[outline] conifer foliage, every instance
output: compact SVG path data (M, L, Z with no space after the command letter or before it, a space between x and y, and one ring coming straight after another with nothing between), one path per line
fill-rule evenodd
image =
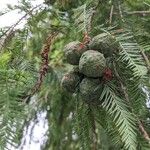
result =
M10 149L14 148L19 149L24 135L24 130L28 128L31 121L36 124L36 117L39 112L46 112L46 119L48 123L48 130L46 135L46 139L41 146L41 150L57 150L62 149L77 150L81 149L86 150L150 150L150 124L149 120L150 113L148 104L149 100L150 80L150 32L149 28L150 14L150 0L134 0L136 1L128 0L124 1L112 0L69 0L45 0L41 5L33 6L32 0L21 0L18 4L14 6L8 5L7 11L2 11L0 16L16 9L26 14L12 26L3 28L0 31L1 50L0 63L0 150ZM27 20L23 29L17 29L18 24L23 20Z

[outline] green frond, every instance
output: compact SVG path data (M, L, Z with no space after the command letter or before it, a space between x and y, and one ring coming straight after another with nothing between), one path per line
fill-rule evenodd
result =
M74 121L75 119L74 127L78 137L80 143L80 147L84 150L84 149L89 150L91 149L92 142L93 138L91 132L92 134L91 128L92 130L92 126L91 122L92 123L89 117L89 113L90 111L89 107L84 105L84 103L83 103L77 100L80 100L78 99L77 98L76 107L75 113L74 118L75 116Z
M111 145L115 149L117 150L118 147L120 149L121 148L123 144L121 140L121 136L119 134L119 132L118 132L112 117L111 117L103 107L99 107L95 108L96 107L92 108L92 111L94 115L95 119L95 120L98 124L98 126L101 126L102 130L101 128L100 133L103 132L105 132L106 136L106 143L101 142L101 145L106 144L108 142L112 143L108 145L110 146ZM103 136L101 137L100 135L100 141L105 141L101 138L103 138ZM110 139L107 137L111 137Z
M0 128L0 150L11 149L17 149L22 139L26 135L25 131L28 130L32 121L34 129L38 121L37 117L39 113L44 113L46 117L41 119L48 128L45 134L45 139L40 146L42 150L109 150L150 150L150 145L147 140L150 133L150 118L149 97L150 81L149 72L150 50L150 38L149 9L150 7L149 0L137 0L133 2L133 0L122 1L112 0L44 0L45 2L34 9L31 1L22 0L14 6L8 5L8 8L0 13L0 16L12 10L16 10L27 15L22 19L26 20L25 26L21 29L12 26L7 33L8 27L0 29ZM63 53L64 46L69 42L77 40L86 43L83 33L87 32L92 38L102 32L106 32L116 39L116 50L110 46L113 51L106 57L108 66L112 75L112 79L106 81L104 74L99 79L103 82L104 88L102 87L101 103L98 105L88 104L81 100L79 96L80 89L77 88L76 92L72 94L68 93L61 88L60 82L64 73L69 71L72 66L66 64ZM42 58L45 57L41 52L47 34L54 31L60 33L55 40L49 51L48 58L45 62L50 64L48 70L42 80L40 88L33 94L31 94L33 89L38 85L37 80L39 76L41 66L44 62ZM32 128L29 137L33 137L33 130ZM143 131L139 126L140 121L143 126ZM27 105L26 100L29 97L30 102ZM143 54L144 51L146 59Z
M120 61L126 65L126 69L129 69L133 71L133 75L136 77L140 77L146 75L147 71L147 69L143 58L140 51L140 46L133 40L133 36L130 34L122 34L124 35L120 35L123 37L118 37L117 40L119 42L120 46L119 58L118 61Z
M75 21L75 26L79 27L78 28L78 32L83 32L81 31L85 32L89 32L91 29L91 25L92 17L94 12L93 8L88 8L86 4L85 4L81 6L76 9L74 9L74 14L73 18Z
M7 86L8 82L3 89L1 86L0 91L1 89L0 98L1 96L0 102L0 106L1 118L2 116L0 123L0 132L1 136L0 141L0 145L3 147L7 147L8 145L7 145L9 142L9 145L13 145L19 144L20 140L18 136L20 134L18 134L22 128L23 118L25 118L24 111L24 106L22 102L20 101L22 100L16 97L19 95L19 89L15 86L13 88L8 85ZM17 89L18 91L16 91Z
M118 131L121 137L122 142L124 143L124 147L129 150L136 150L137 144L137 140L136 125L136 121L134 116L130 111L124 99L122 99L116 95L115 96L115 91L110 87L108 86L110 85L105 85L103 92L100 98L104 100L103 105L104 109L113 117L113 120Z
M146 64L141 53L140 45L134 40L132 35L128 32L129 33L124 33L117 37L117 41L118 41L121 47L120 48L119 56L116 57L117 61L114 62L117 64L117 71L120 76L123 83L126 88L126 91L129 97L130 103L134 111L139 114L146 108L146 103L145 105L146 100L146 96L142 89L142 86L146 83L148 78L147 73L148 72ZM123 70L125 71L120 71Z
M30 86L34 83L31 82L31 79L33 82L33 80L29 73L25 72L22 70L9 69L7 70L1 69L0 72L0 81L1 79L0 88L1 91L0 96L0 114L1 118L0 123L0 137L1 135L0 141L1 149L10 148L10 146L14 146L17 147L20 142L20 131L22 131L23 124L26 116L25 109L25 105L23 102L23 97L25 96L24 94L28 91Z

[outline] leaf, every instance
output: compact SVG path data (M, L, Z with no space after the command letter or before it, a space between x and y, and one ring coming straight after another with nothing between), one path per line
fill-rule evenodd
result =
M121 137L122 142L124 143L124 147L129 150L136 150L137 144L137 140L136 125L136 121L133 114L130 112L128 107L124 101L124 99L122 99L116 95L115 94L115 93L112 88L108 86L110 85L105 85L104 89L100 98L104 100L103 105L104 109L113 117L113 120L118 131Z

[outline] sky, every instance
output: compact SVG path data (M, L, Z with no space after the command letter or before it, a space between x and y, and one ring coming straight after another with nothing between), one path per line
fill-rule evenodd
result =
M45 118L46 117L46 113L45 112L39 113L38 112L37 122L33 129L32 133L32 137L30 140L31 131L34 124L34 123L32 120L27 131L25 131L25 135L22 142L21 147L18 149L17 150L40 150L41 144L44 140L42 142L42 139L44 139L46 133L48 128L48 123ZM12 25L18 21L23 15L24 14L21 14L16 11L12 11L12 12L6 14L2 16L0 16L0 28L4 28L3 27ZM8 4L14 5L18 3L18 0L0 0L0 11L2 11L6 9ZM42 3L44 1L42 0L34 0L33 3L33 5L37 5ZM23 26L25 22L23 22L17 27L19 28L23 27ZM11 150L15 150L17 149L15 149L11 147ZM25 146L24 144L25 141Z
M0 16L0 28L7 26L13 25L15 22L18 22L16 21L20 19L23 14L18 13L18 11L13 11L11 12L6 14L2 16ZM16 5L18 2L18 0L0 0L0 11L5 10L7 6L7 4ZM44 0L32 0L33 5L37 5L42 3ZM24 21L17 27L19 28L23 27L23 26L25 22Z
M17 11L13 11L13 12L6 14L2 16L0 16L0 28L11 25L17 21L21 15L17 14ZM12 4L12 5L16 4L18 0L0 0L0 11L5 10L7 5L8 4ZM13 19L12 17L13 15Z

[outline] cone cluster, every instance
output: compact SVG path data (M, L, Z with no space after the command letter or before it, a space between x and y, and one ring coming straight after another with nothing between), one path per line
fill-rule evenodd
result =
M73 66L71 71L65 74L63 78L62 77L61 85L63 89L71 93L76 93L78 92L80 96L86 103L91 104L99 104L101 103L100 96L103 90L103 84L102 80L104 72L107 67L106 59L111 56L116 49L117 49L117 45L114 38L110 35L106 33L102 33L94 37L89 43L89 44L83 46L81 42L77 41L75 41L71 42L64 47L64 51L67 62Z

